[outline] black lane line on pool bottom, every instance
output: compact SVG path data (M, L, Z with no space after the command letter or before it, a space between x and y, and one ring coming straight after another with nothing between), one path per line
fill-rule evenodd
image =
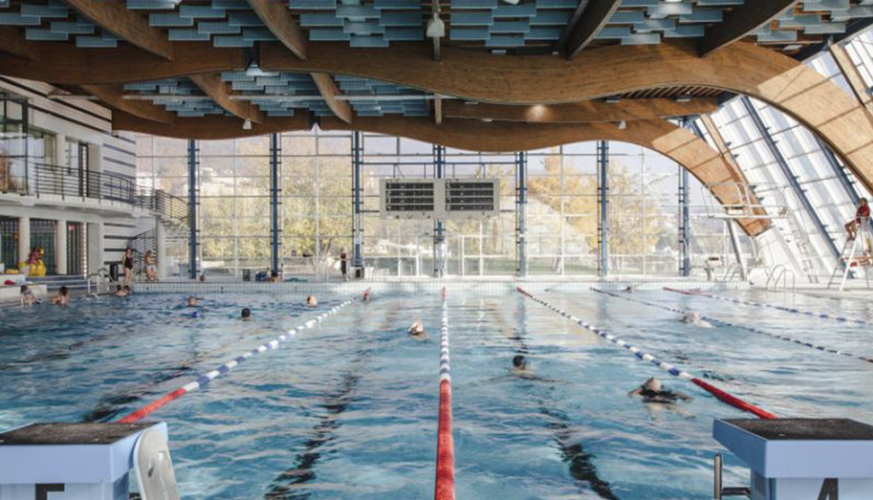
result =
M557 409L558 403L553 399L537 398L540 413L549 419L546 425L553 431L554 441L558 447L563 461L567 464L570 475L577 481L585 484L601 498L607 500L619 500L612 490L609 482L599 477L597 469L593 462L595 457L593 454L586 452L583 445L575 436L570 419L565 412ZM502 317L494 311L489 309L492 316L501 326L502 331L510 330L514 332L512 336L506 336L509 340L517 343L519 354L526 355L531 352L525 341L522 333L525 317L518 317L518 327L514 328L505 324ZM546 382L533 377L521 379L528 382ZM523 305L526 299L520 298Z
M81 421L86 423L97 422L108 422L129 410L128 405L139 404L148 397L162 393L155 388L163 383L194 374L199 376L199 372L194 369L194 365L218 352L226 350L229 346L234 345L245 339L248 332L243 332L239 336L219 346L203 351L196 352L190 359L177 366L164 368L148 374L145 382L138 384L133 388L112 394L105 395L100 399L95 407L84 415Z
M321 447L333 440L335 431L341 427L340 418L347 409L349 405L355 401L355 392L361 377L358 373L360 366L368 360L373 351L370 349L362 351L358 351L357 356L350 367L343 376L341 383L335 392L327 394L322 406L328 413L319 417L319 423L313 428L314 436L309 438L304 444L304 450L297 457L295 466L285 471L274 479L270 491L264 494L264 499L273 500L303 500L309 498L311 493L297 489L302 485L314 481L317 477L314 468L322 457Z
M317 478L314 468L321 458L320 447L333 440L335 431L341 427L340 418L347 408L355 399L354 394L360 380L359 370L368 361L375 349L358 350L355 357L336 391L326 394L322 406L328 413L319 417L319 423L313 429L315 435L304 442L304 449L295 459L295 466L281 473L273 480L271 489L262 497L267 500L304 500L310 497L311 493L298 489L302 485L311 482ZM388 309L388 314L380 331L388 330L398 319L399 309Z

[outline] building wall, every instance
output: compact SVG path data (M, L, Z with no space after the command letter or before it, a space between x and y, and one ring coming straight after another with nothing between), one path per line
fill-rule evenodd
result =
M49 99L49 94L55 87L45 83L0 76L0 92L27 98L30 112L29 125L63 137L63 141L72 140L88 144L88 170L114 174L136 181L136 152L135 143L131 135L126 133L112 134L110 110L91 101L81 99L71 100ZM108 216L77 210L68 206L55 210L46 208L21 210L12 208L7 205L0 205L0 215L14 216L29 215L34 218L47 218L86 222L105 222L103 266L120 261L129 238L154 227L154 219L150 217L143 218ZM57 165L66 160L63 156L55 154L54 161ZM61 149L60 144L55 144L55 150Z

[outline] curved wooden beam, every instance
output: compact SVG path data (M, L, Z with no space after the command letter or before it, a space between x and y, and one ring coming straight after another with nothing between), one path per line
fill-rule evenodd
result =
M442 63L433 63L418 47L400 46L389 51L349 50L333 45L320 45L311 47L309 62L299 62L275 44L261 47L261 63L266 69L292 71L322 71L387 81L427 91L476 101L511 104L550 104L576 102L654 88L692 86L716 88L760 99L787 113L815 132L840 156L869 190L873 190L873 122L865 109L851 96L816 71L783 54L745 42L733 44L701 60L693 43L680 42L648 46L617 46L585 51L571 62L554 56L516 58L498 57L446 47Z
M246 0L264 24L275 36L283 44L297 57L304 61L307 57L307 39L289 10L286 2L267 0Z
M164 127L168 124L174 123L176 115L169 111L148 101L132 100L123 99L123 87L120 85L82 85L81 87L84 91L93 95L111 107L142 119L152 121L157 123Z
M324 130L347 130L392 135L462 149L477 151L508 152L539 149L572 143L601 140L617 141L636 144L661 153L680 164L705 185L734 182L737 177L744 178L743 173L739 172L703 140L686 130L663 120L654 120L630 122L625 130L620 130L613 124L553 124L487 123L469 120L445 119L441 127L428 118L358 117L352 125L336 119L322 119L319 127ZM739 220L744 230L751 236L759 234L771 226L768 219ZM717 188L713 193L722 204L741 204L736 189Z
M174 59L170 61L150 54L130 45L125 45L112 49L81 49L72 44L53 42L22 42L34 55L32 60L23 57L7 56L0 57L0 74L9 76L46 82L71 85L92 84L114 84L156 80L205 73L241 70L246 67L242 48L216 48L206 42L173 42Z
M489 119L499 121L538 123L582 123L613 122L639 120L650 120L662 118L692 116L711 113L718 110L718 100L714 98L704 98L694 99L688 102L678 102L674 99L654 98L652 99L624 99L614 103L609 103L599 100L576 103L551 105L515 106L482 103L473 105L455 100L446 101L443 105L443 115L448 118Z
M140 118L121 111L113 111L113 130L136 132L159 136L187 139L210 140L217 140L256 136L286 131L309 130L312 125L307 115L301 114L291 117L266 117L262 123L253 125L250 130L242 130L243 121L235 117L219 116L213 116L201 118L176 118L174 125L169 127L158 122Z
M13 55L28 59L36 59L36 52L32 46L25 41L18 28L14 26L0 26L0 52L4 52Z
M714 24L707 29L704 37L700 42L700 56L707 56L713 52L736 42L755 33L760 28L768 24L781 14L797 4L800 0L747 0L743 5L736 6L726 13L722 22Z
M327 105L334 114L343 121L351 124L354 114L350 104L348 102L337 99L342 93L330 75L325 73L312 73L311 75L321 95L325 100Z
M263 112L258 109L257 106L247 101L235 101L230 99L230 92L227 85L218 73L207 73L205 74L191 75L190 78L194 84L215 101L221 107L232 114L244 120L249 120L254 123L262 123L265 117Z
M146 17L127 8L126 2L119 0L64 0L69 6L93 23L123 40L133 45L167 60L173 60L173 46L161 30L150 26Z
M622 4L622 0L589 0L581 11L579 7L583 7L581 2L570 23L567 27L569 31L566 35L565 47L566 57L570 59L574 58L592 42Z

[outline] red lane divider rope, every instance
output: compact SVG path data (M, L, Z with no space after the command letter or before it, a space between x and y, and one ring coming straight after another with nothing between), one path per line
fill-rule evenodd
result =
M760 418L769 420L778 418L775 415L742 400L725 392L693 375L659 359L628 343L616 337L607 331L596 327L585 322L551 304L530 294L519 287L518 292L558 314L573 321L586 330L614 344L624 348L636 356L640 360L648 362L678 378L690 381L711 394L724 403L739 409L753 414Z
M455 481L453 435L452 420L452 396L450 370L448 311L445 288L442 290L441 346L440 375L440 394L437 457L435 491L435 500L455 500Z

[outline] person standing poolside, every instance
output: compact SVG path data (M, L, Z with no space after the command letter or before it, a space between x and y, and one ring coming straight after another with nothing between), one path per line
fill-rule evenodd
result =
M848 240L853 240L857 237L857 233L862 223L868 222L871 214L867 198L862 198L856 212L856 218L845 225L845 227L848 233Z
M348 281L348 265L347 254L344 248L340 251L340 267L342 276L344 281Z
M124 286L128 288L131 286L133 278L134 271L133 254L133 249L129 247L125 251L124 256L122 261L124 276Z
M155 261L152 250L148 250L144 257L144 268L146 276L146 281L154 282L158 281L158 277L156 271Z

